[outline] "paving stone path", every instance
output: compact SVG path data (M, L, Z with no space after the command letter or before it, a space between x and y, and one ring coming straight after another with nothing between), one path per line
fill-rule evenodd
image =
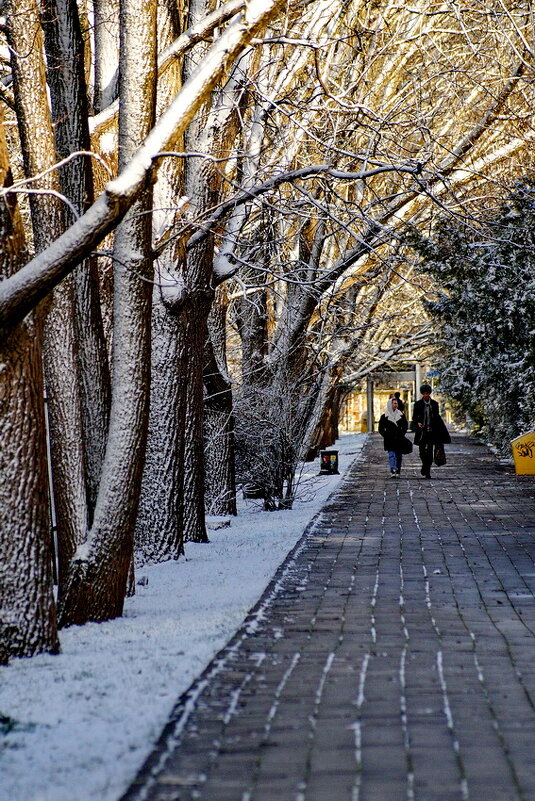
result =
M400 480L390 479L380 437L373 435L344 483L279 572L275 580L242 629L179 703L156 749L123 801L468 801L535 801L535 480L500 467L486 447L457 434L447 449L448 465L434 470L432 481L421 479L417 454L407 457Z

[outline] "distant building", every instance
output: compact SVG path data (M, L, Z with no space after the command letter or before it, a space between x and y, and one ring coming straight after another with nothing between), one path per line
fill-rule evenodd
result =
M364 432L377 430L378 421L386 406L388 399L396 392L400 392L400 397L405 405L405 414L410 421L412 414L413 402L419 398L419 387L424 381L433 385L433 379L437 377L436 371L426 370L423 365L415 364L412 369L396 370L383 369L372 372L363 381L361 385L348 393L341 405L339 420L339 430L345 432ZM443 412L446 422L450 422L448 410L444 408ZM368 421L369 417L373 418L370 426ZM441 397L434 395L439 401Z

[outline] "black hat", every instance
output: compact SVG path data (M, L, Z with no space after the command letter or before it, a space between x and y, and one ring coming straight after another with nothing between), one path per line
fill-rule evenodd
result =
M428 384L422 384L420 388L420 392L421 394L426 393L431 393L432 391L432 387Z

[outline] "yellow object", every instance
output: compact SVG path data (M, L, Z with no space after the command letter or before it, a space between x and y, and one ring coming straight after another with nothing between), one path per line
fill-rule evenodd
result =
M516 475L535 475L535 432L531 431L516 438L511 443L515 467Z
M367 433L368 431L368 418L367 413L363 413L361 416L361 420L360 429L361 433Z

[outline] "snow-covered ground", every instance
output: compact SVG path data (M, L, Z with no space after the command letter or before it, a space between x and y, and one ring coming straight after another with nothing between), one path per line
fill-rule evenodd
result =
M366 437L362 434L343 435L333 448L339 450L340 476L318 476L319 460L304 466L294 510L264 513L255 501L242 502L240 512L228 528L210 531L210 544L186 544L186 559L144 568L137 572L136 596L127 600L123 619L71 628L61 631L62 654L13 661L8 667L0 667L0 801L115 801L125 791L157 739L178 697L183 693L240 626L250 608L257 602L277 569L360 452Z

